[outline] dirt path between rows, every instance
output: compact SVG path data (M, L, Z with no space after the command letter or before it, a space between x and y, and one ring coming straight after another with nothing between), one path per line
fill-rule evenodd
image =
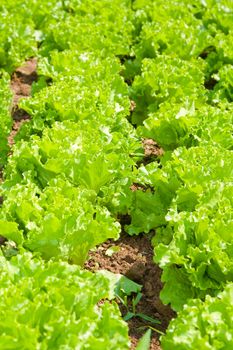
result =
M16 70L12 75L11 84L11 88L13 93L12 110L12 117L14 121L13 124L12 130L8 138L8 142L11 147L14 143L14 138L23 123L27 122L31 118L26 112L18 108L18 103L21 98L29 97L31 94L31 88L32 84L37 78L36 67L37 69L37 62L36 58L32 58L25 62L25 64L18 68Z
M153 249L150 242L150 236L144 234L137 236L130 236L122 233L122 237L116 242L110 240L97 247L97 249L89 254L89 259L84 266L90 270L95 271L99 269L105 269L115 273L120 273L124 275L143 286L142 292L143 296L136 308L136 313L142 313L153 318L161 321L161 325L156 325L137 317L132 318L128 323L130 336L132 345L131 350L135 349L139 339L145 332L149 325L163 332L165 331L171 319L176 315L168 306L164 306L160 301L159 294L162 288L161 275L161 270L153 261ZM153 331L150 350L161 350L159 339L159 334ZM117 251L108 257L109 248L117 247ZM121 311L124 317L127 311L125 307L120 305Z

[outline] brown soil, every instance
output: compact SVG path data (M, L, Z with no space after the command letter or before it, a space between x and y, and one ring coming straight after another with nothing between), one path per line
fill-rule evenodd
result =
M26 112L18 108L18 103L21 98L29 97L31 94L31 88L32 84L37 78L36 68L37 66L37 60L34 58L27 60L24 65L16 69L16 70L12 75L11 84L11 88L13 92L12 116L14 121L11 134L8 139L8 142L11 147L14 143L14 138L22 124L28 121L30 117Z
M18 102L21 97L26 97L30 95L31 93L31 86L33 82L37 79L36 66L37 68L37 62L36 58L32 58L25 62L24 65L16 69L16 71L12 74L11 87L12 90L14 94L13 101L13 107L17 106Z
M144 148L145 158L158 157L163 155L164 154L164 150L152 139L143 139L142 143Z
M170 321L175 315L173 311L167 306L163 305L159 298L159 294L162 288L162 284L160 279L161 275L161 270L153 261L153 250L151 245L149 236L144 235L134 236L123 234L121 238L115 242L110 240L97 247L95 251L90 252L88 261L86 262L85 267L93 271L100 269L105 269L115 273L120 273L126 276L136 282L143 285L142 292L143 296L136 308L137 313L141 313L161 321L161 325L154 325L147 321L142 320L141 318L135 317L128 321L129 333L131 340L131 349L135 349L138 341L145 332L149 325L161 331L165 331ZM159 335L157 332L153 332L150 350L161 350L159 339ZM117 246L119 250L111 256L106 255L106 250L113 246ZM127 311L125 307L121 305L121 310L124 317Z

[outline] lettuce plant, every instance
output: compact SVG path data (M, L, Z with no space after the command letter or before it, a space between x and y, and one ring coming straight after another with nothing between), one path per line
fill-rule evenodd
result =
M10 240L16 243L18 248L22 246L34 252L38 252L43 258L47 260L51 258L60 258L64 261L68 261L76 264L83 265L90 249L110 238L116 239L119 237L120 227L119 223L114 221L107 209L96 204L96 199L95 192L93 191L75 187L66 181L59 179L52 181L46 189L42 191L34 184L29 182L27 185L17 185L13 187L8 191L1 210L1 235ZM17 195L17 202L14 201Z
M195 102L175 103L165 102L161 104L159 110L156 112L150 113L148 118L144 122L142 127L138 128L138 134L154 139L166 150L171 150L180 146L190 147L200 145L207 145L211 144L215 146L232 149L233 145L232 128L232 105L229 103L223 103L223 102L217 106L212 106L207 103L200 106L196 106ZM220 88L216 86L216 93L218 90Z
M111 297L111 287L107 278L102 274L95 274L81 270L76 266L61 262L51 262L46 263L28 253L20 254L8 261L0 255L1 274L0 279L0 299L1 315L0 319L1 333L1 346L5 349L75 349L99 349L108 348L113 350L118 349L124 350L129 349L129 343L126 323L121 319L117 304L105 300Z
M100 123L122 131L126 128L127 135L131 126L125 118L129 115L130 105L127 86L120 75L121 67L117 59L112 57L104 58L94 52L84 52L67 50L62 52L53 51L50 62L46 59L40 59L39 64L38 72L41 78L34 88L35 92L32 98L20 100L20 108L24 109L32 118L31 122L25 125L18 138L28 136L34 133L40 134L45 126L51 126L54 121L70 120L75 122L84 120L87 124ZM53 83L49 86L44 87L44 79L52 79ZM130 132L133 133L132 127Z
M166 55L158 55L156 58L152 59L145 58L142 63L142 71L141 75L136 76L131 91L131 97L136 103L136 108L132 117L132 122L136 124L141 124L143 120L147 118L149 113L157 111L162 103L166 102L172 104L176 103L191 104L194 102L199 106L205 102L206 98L204 84L204 69L205 65L202 60L185 61L175 57Z
M232 318L233 292L233 287L232 283L227 283L224 290L215 297L206 296L205 301L197 300L190 301L178 315L176 319L172 320L167 331L166 335L162 337L162 350L168 350L172 349L177 350L193 350L198 348L198 347L204 350L210 350L231 349L233 345L233 340L232 336L233 330Z
M3 68L10 73L27 58L35 55L37 51L37 46L35 37L35 33L34 24L30 17L23 20L20 14L15 11L11 11L8 7L1 3L0 8L0 63L0 68Z
M105 192L105 187L117 184L117 182L127 183L132 174L131 168L135 163L133 155L140 145L137 140L132 135L127 139L122 137L121 132L111 132L109 128L101 125L94 128L85 123L75 123L66 121L54 123L53 128L45 128L42 137L32 136L30 142L23 141L14 148L14 154L9 160L5 173L5 180L4 187L23 182L28 178L34 181L43 189L51 179L60 175L68 179L75 185L82 185L89 189L91 189L101 196L101 191Z

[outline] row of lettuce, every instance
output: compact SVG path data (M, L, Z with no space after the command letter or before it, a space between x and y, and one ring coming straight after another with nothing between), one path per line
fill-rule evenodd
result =
M233 173L232 169L233 159L233 116L232 82L233 72L233 51L230 43L232 39L233 6L231 1L135 1L135 6L140 34L134 45L135 61L129 59L126 65L128 77L132 79L132 66L140 68L134 78L131 90L131 97L136 103L136 108L130 121L137 126L138 135L155 139L165 151L165 155L159 160L140 168L138 180L148 190L134 193L135 199L131 209L132 222L127 231L132 234L156 229L156 234L153 240L155 256L155 260L163 270L162 279L165 284L161 294L162 301L178 312L178 317L170 323L166 336L162 337L163 350L211 349L230 349L233 345L232 305L233 299L233 246L232 242L233 222Z
M130 214L132 223L124 228L130 235L155 230L155 260L163 269L164 288L161 294L163 302L179 312L162 339L162 349L231 349L233 340L232 333L233 266L232 259L232 148L233 144L232 131L233 106L232 102L233 52L230 45L232 38L233 8L230 0L158 1L82 1L78 0L41 2L31 0L29 7L23 0L1 1L0 53L1 77L1 164L5 166L2 193L4 200L0 214L1 235L9 240L3 249L4 257L18 255L9 261L2 257L5 274L2 278L3 292L17 288L18 297L14 303L16 312L3 324L5 347L13 349L21 333L25 335L20 347L29 335L36 346L42 348L85 348L77 337L76 326L91 348L127 349L129 345L126 328L115 307L106 302L103 309L97 305L99 300L107 297L97 283L107 283L102 276L85 274L75 267L71 272L89 294L85 294L85 307L80 301L83 297L80 289L80 300L63 282L71 268L67 263L83 265L90 249L109 238L118 238L121 230L118 215ZM8 74L28 57L39 56L38 67L39 80L33 85L32 98L21 100L20 107L29 113L33 119L20 128L12 156L7 159L7 139L11 126L9 107L11 99ZM142 164L143 153L140 138L153 138L165 151L163 156L147 165ZM69 324L73 330L67 339L57 326L58 318L62 313L61 325ZM7 291L7 297L0 300L5 311L13 299ZM135 110L130 115L130 98L137 104ZM9 334L9 324L19 323L19 332L14 327ZM138 191L129 190L132 183L140 184ZM92 296L91 283L96 284L96 298ZM26 249L39 256L34 261ZM29 316L34 311L36 316L29 324ZM112 320L111 326L107 326L107 314ZM59 285L67 290L61 293L57 290ZM55 308L58 312L49 316L51 308ZM38 302L41 294L48 301ZM10 270L13 277L5 281ZM40 284L33 278L38 273Z
M28 1L1 1L0 62L3 74L1 83L5 88L1 97L2 112L5 119L1 118L4 145L1 149L1 162L4 167L3 182L1 188L3 202L0 213L0 234L8 240L2 247L0 284L1 330L1 349L130 349L127 324L122 319L117 305L113 300L113 276L81 270L90 249L110 238L118 239L121 229L117 216L119 207L125 207L132 178L132 169L141 150L141 145L134 128L126 118L130 110L128 88L120 74L121 66L115 55L125 55L129 50L132 27L129 1ZM20 102L20 106L33 118L20 129L10 156L7 160L7 139L12 124L9 110L11 95L6 71L10 72L30 56L38 56L38 81L34 84L31 98Z

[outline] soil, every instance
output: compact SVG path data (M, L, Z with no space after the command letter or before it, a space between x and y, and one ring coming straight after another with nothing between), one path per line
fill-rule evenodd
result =
M146 159L150 159L150 158L162 156L164 154L164 150L152 139L143 139L142 144L143 144L145 157Z
M8 142L11 147L14 143L14 138L23 123L27 122L31 117L24 111L18 107L18 103L21 98L29 97L31 94L31 88L32 84L37 78L36 67L37 69L37 60L34 58L32 58L26 61L24 65L16 69L16 71L12 74L11 83L11 88L13 92L12 111L12 117L14 121L11 134L8 139Z
M14 94L13 101L13 107L17 107L20 98L30 96L31 92L31 87L32 83L37 79L36 67L37 69L37 62L36 58L32 58L27 61L20 67L15 70L15 71L12 75L11 84L11 88Z
M134 317L128 321L129 333L131 340L131 350L135 349L138 341L145 332L149 325L163 332L165 331L171 319L175 317L175 313L171 310L169 306L164 306L160 300L159 295L162 288L161 275L161 270L153 261L153 249L150 242L151 236L146 235L132 236L123 233L121 237L118 241L114 241L110 240L97 247L94 251L90 252L88 261L86 262L85 267L90 270L95 271L99 269L105 269L115 273L120 273L143 286L142 291L142 297L136 308L136 312L149 316L160 321L161 325L155 325L138 317ZM153 331L150 350L161 350L159 339L159 333ZM118 251L109 257L107 250L113 246L118 247ZM127 313L126 309L121 303L120 308L123 316Z

